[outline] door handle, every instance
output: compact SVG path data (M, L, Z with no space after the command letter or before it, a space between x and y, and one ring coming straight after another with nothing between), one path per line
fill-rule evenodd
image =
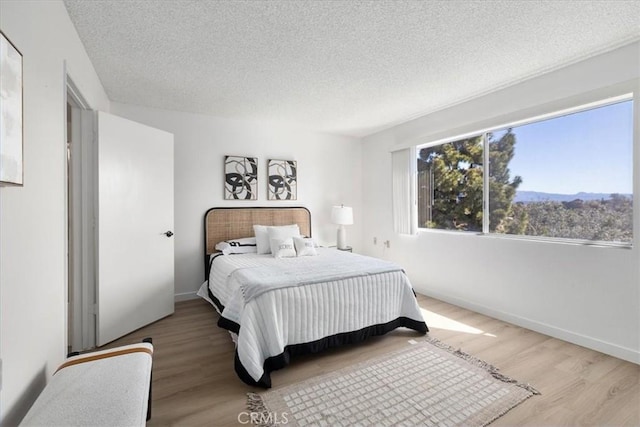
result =
M170 237L169 238L173 236L175 234L171 231L168 231L162 234L166 235L166 237Z

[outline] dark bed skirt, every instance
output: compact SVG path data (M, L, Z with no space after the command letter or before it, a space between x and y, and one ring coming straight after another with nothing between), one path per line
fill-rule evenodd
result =
M405 327L416 331L422 334L426 334L429 330L425 322L418 321L404 317L400 317L387 323L370 326L356 331L337 334L320 339L312 342L290 345L285 347L283 353L269 358L265 361L263 366L264 372L263 376L256 382L249 374L241 363L238 356L237 348L235 354L235 370L240 379L248 385L269 388L271 387L271 382L270 373L288 365L292 357L320 352L329 348L358 343L364 341L370 337L375 336L383 335L400 327ZM231 330L228 326L238 326L237 324L221 317L218 323L218 326Z

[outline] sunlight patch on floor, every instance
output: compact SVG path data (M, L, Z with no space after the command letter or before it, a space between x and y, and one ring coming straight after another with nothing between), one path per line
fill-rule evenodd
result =
M444 316L422 308L420 309L429 329L441 329L477 335L481 334L490 337L497 337L494 335L481 330Z

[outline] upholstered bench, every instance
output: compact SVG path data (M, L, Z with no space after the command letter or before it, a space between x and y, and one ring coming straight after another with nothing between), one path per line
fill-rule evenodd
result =
M61 365L22 421L21 426L144 426L151 414L151 377L153 346L149 338L143 343L119 347L107 350L71 356Z

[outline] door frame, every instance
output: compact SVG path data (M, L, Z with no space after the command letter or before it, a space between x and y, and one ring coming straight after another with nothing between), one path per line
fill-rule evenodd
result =
M95 221L97 185L95 138L95 115L68 73L65 64L65 91L64 104L65 136L64 141L65 163L65 222L66 233L65 246L65 268L66 282L65 297L66 349L73 351L80 351L95 348L95 305L96 261L95 251L96 237ZM68 132L71 132L72 140L70 147L70 156L67 152ZM67 117L68 112L67 103L70 107L71 117ZM71 129L68 129L68 119L71 119Z

